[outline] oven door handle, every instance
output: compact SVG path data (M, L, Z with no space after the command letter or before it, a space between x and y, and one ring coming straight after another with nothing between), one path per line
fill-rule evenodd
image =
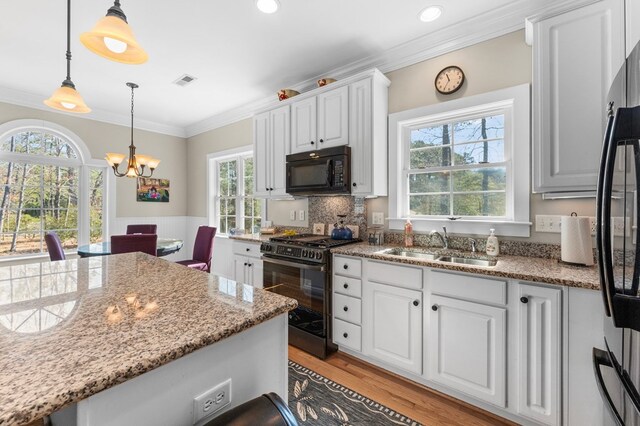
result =
M325 271L326 269L325 265L312 265L290 261L288 261L266 257L263 255L262 259L264 263L265 262L274 264L278 265L287 266L300 269L319 271Z

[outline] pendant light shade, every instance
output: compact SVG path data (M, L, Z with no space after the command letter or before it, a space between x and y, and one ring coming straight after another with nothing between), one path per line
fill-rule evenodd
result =
M71 0L67 0L67 45L66 56L67 74L65 79L62 83L61 87L54 92L51 97L44 101L44 104L50 107L64 112L81 113L89 113L91 110L85 103L80 94L76 89L74 84L71 79L70 72L71 55L70 46L70 32L71 10Z
M120 1L116 0L104 18L100 19L91 31L81 34L80 39L83 45L93 52L105 58L118 62L129 64L142 64L148 60L148 55L138 43L129 25L128 25L126 16L120 7Z

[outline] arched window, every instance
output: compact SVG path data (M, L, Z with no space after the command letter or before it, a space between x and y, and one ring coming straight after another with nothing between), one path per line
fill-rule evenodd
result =
M71 250L84 243L101 241L104 233L105 191L105 167L91 161L89 151L80 138L69 131L53 123L31 120L18 120L0 125L0 259L10 256L45 253L44 234L51 231L57 232L65 250Z

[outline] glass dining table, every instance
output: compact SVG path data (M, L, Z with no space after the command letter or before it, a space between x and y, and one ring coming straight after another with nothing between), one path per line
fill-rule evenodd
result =
M79 256L83 258L88 257L110 255L111 251L110 242L106 241L85 245L79 246L77 251ZM179 251L183 245L183 240L178 239L158 238L156 247L158 257L166 256Z

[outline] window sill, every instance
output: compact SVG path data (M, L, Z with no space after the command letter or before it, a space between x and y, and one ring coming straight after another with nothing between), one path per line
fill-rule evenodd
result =
M478 220L456 220L454 221L445 219L411 218L414 232L429 232L435 229L439 231L446 225L448 233L459 234L489 235L489 229L494 228L498 236L526 237L530 237L532 223L528 222L500 221ZM402 231L406 222L406 218L393 218L388 221L388 228L393 231Z

